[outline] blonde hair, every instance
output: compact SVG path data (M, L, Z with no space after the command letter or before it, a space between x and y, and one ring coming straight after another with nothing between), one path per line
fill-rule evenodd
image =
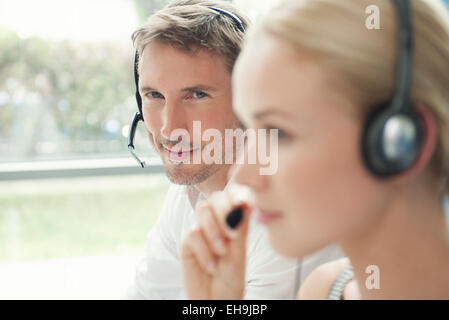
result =
M251 39L261 32L270 34L285 41L299 52L327 68L336 71L340 79L353 89L356 98L362 107L357 112L363 117L377 104L392 98L395 85L397 55L398 17L391 1L381 0L288 0L283 2L263 19L257 28L252 32ZM428 107L435 116L439 132L437 145L431 164L442 183L442 193L449 193L449 15L443 3L438 0L412 0L412 8L415 50L413 59L411 97L414 103L422 103ZM367 7L374 4L378 6L380 14L380 30L369 29L364 25L368 15L365 11Z
M141 55L146 45L153 41L170 45L181 50L188 51L200 49L205 49L212 53L220 55L224 58L227 69L231 72L242 45L244 34L239 28L236 22L230 17L209 8L213 7L226 10L237 16L242 22L246 30L250 21L232 5L228 2L217 0L177 0L171 2L167 6L151 15L145 24L135 31L132 36L133 43L139 55Z

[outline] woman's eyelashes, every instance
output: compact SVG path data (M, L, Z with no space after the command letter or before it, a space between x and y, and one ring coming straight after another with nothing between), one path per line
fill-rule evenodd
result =
M255 125L257 126L251 128L259 128L266 131L269 135L273 132L270 130L275 130L277 131L278 139L287 142L287 141L292 139L293 135L289 133L285 130L281 129L277 126L271 125L263 125L259 126ZM244 131L248 130L251 126L246 124L240 117L239 119L238 117L239 127Z
M264 127L264 129L269 133L273 132L270 130L276 130L277 132L278 139L282 142L286 142L290 141L293 137L291 134L284 130L278 127L269 125Z
M285 130L278 127L276 126L270 125L262 126L264 125L260 126L253 127L256 131L257 133L257 128L264 130L269 134L273 133L272 129L273 130L276 130L278 139L282 142L288 142L292 140L294 136ZM252 126L248 126L245 122L240 119L238 119L239 123L239 127L244 131L245 131L251 128L251 127Z
M239 121L239 127L244 131L248 129L247 125L243 122L241 120L237 120Z

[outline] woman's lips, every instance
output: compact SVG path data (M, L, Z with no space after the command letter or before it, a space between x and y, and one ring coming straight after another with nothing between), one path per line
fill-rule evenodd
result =
M273 221L282 217L282 214L278 211L270 211L259 208L255 208L255 211L257 219L260 223L267 224L272 222Z

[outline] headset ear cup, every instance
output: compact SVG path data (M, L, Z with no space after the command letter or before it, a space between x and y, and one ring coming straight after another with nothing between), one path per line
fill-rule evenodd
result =
M408 169L414 164L420 153L422 145L423 135L423 127L421 118L411 107L405 111L391 111L389 103L384 103L377 108L368 117L365 124L362 136L362 154L364 163L370 172L379 177L387 177L401 173Z
M388 116L388 110L389 104L385 103L375 108L367 117L364 124L361 144L363 161L368 170L376 176L384 176L387 169L388 169L381 155L382 153L382 138L381 140L382 131L385 121Z

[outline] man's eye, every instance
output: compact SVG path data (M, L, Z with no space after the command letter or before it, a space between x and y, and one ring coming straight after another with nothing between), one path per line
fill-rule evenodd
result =
M207 94L201 91L194 91L193 94L193 98L197 99L201 99L207 96Z
M162 94L158 93L160 92L153 91L151 92L150 92L147 94L149 98L156 99L163 98Z

